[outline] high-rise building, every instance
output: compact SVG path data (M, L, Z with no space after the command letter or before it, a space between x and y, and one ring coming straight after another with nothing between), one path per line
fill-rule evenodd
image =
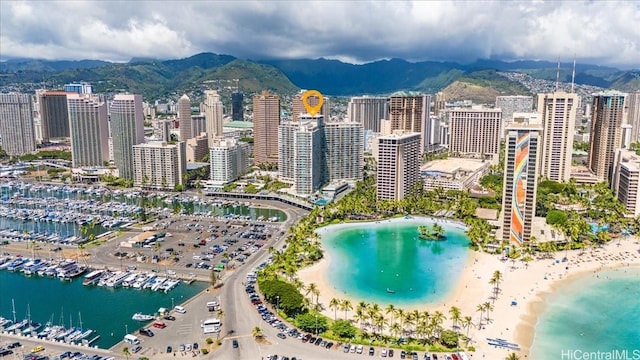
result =
M533 111L533 96L497 96L496 98L495 107L502 110L502 124L504 129L513 121L513 117L514 113L529 113ZM504 131L502 136L504 138Z
M249 160L248 160L250 149L247 143L238 141L232 138L219 138L214 141L213 145L210 149L210 178L216 185L223 185L234 181L247 172L249 168Z
M199 135L195 136L190 139L186 141L185 150L186 148L186 159L187 163L194 162L199 162L205 157L209 150L208 138L204 132Z
M244 98L243 93L239 92L235 92L233 93L232 94L232 120L235 121L243 121L244 119L244 106L243 102Z
M19 156L35 152L36 146L35 131L33 121L33 108L31 95L27 94L13 93L2 93L0 96L0 133L2 149L10 156Z
M446 107L446 98L443 92L439 92L435 94L434 103L434 107L433 111L435 116L439 116L442 112L443 113Z
M169 144L165 142L150 142L133 146L134 164L134 185L146 188L169 190L173 190L178 185L183 185L183 176L186 172L186 167L185 142L178 142L174 144Z
M131 94L116 94L110 105L111 133L113 148L113 157L115 165L118 169L119 177L127 179L133 179L133 146L144 142L144 119L142 105L142 96Z
M542 127L538 124L518 123L514 122L507 127L503 195L503 201L502 205L503 213L502 239L516 245L520 246L530 240L533 220L535 215L537 182L538 173L537 169L538 157Z
M628 105L625 106L627 111L627 118L626 123L631 126L631 133L630 142L640 142L640 91L636 91L638 92L628 94L626 99Z
M415 132L420 134L420 152L429 151L433 150L435 144L429 144L428 139L432 137L427 133L429 128L426 124L429 118L430 112L431 95L393 95L389 98L388 107L389 119L391 123L391 131L400 130L411 132Z
M352 97L349 102L347 109L347 117L349 121L361 123L365 131L370 130L377 133L381 132L381 119L388 119L388 99L385 97L373 97L365 96L363 97Z
M354 122L335 122L325 123L322 115L311 116L307 114L302 114L297 121L284 121L279 127L278 137L279 153L278 172L280 180L293 183L297 195L309 195L320 188L328 182L357 181L362 179L363 175L364 150L362 125Z
M291 117L293 121L299 121L301 116L307 116L307 111L303 103L303 99L304 89L302 92L294 96L292 100L292 115ZM331 118L330 117L330 98L326 96L323 96L323 103L321 108L319 114L323 115L325 122L329 122ZM307 102L309 106L315 106L319 103L319 99L316 95L312 95L307 98Z
M71 145L73 167L86 167L103 166L104 162L109 160L109 135L108 125L107 106L98 96L89 94L67 94L67 103L69 118Z
M178 114L179 126L179 133L180 141L185 142L193 136L192 128L191 111L191 105L189 97L185 93L178 101L177 110Z
M307 114L302 114L297 121L287 121L280 125L278 133L279 157L279 177L284 180L293 182L295 193L302 196L307 196L320 189L328 180L326 164L326 152L324 136L323 118L321 114L313 118Z
M280 100L278 96L264 90L260 95L254 96L253 103L254 143L254 163L257 165L268 163L278 163L278 157L278 127L280 123Z
M351 122L329 122L324 124L324 135L326 154L327 177L330 182L337 181L357 181L363 179L364 159L364 144L362 123Z
M38 102L40 107L39 111L41 120L42 134L43 141L47 143L50 139L63 138L68 138L70 135L69 122L66 93L61 91L43 91L37 92Z
M224 107L217 90L205 90L205 96L204 109L207 126L207 131L209 146L210 147L214 144L214 140L218 137L223 137L223 113Z
M502 115L500 109L473 108L455 108L447 110L449 121L449 151L454 154L465 155L471 155L476 157L485 158L489 157L496 161L499 159L499 153L501 138L501 123Z
M420 161L421 155L420 146L420 134L408 132L397 131L392 134L379 137L378 142L377 177L377 199L400 200L407 196L414 185L421 181L420 174Z
M625 206L629 216L637 217L640 216L640 156L633 151L622 149L618 149L616 154L612 187L616 196L621 203Z
M64 92L69 92L81 94L91 94L92 92L92 85L88 83L82 82L78 83L72 83L66 84L63 86L64 90Z
M614 159L616 150L622 147L622 126L624 102L626 94L611 90L602 92L593 95L593 102L591 118L591 125L589 159L589 168L599 179L608 181L612 184L612 178Z
M203 133L207 134L207 124L206 117L203 113L199 115L192 115L191 117L191 121L192 135L193 137L201 135Z
M540 175L551 180L561 182L568 182L570 178L575 123L576 121L576 114L579 104L578 95L574 93L558 92L544 94L538 94L537 98L538 102L537 108L543 127L540 162L539 167Z

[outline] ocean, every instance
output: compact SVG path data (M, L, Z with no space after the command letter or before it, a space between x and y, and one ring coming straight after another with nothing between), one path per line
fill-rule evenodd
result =
M79 327L82 321L82 328L96 330L100 337L93 345L103 348L110 348L122 339L127 332L132 333L146 323L141 323L130 319L135 312L153 314L161 307L170 308L184 302L206 288L208 284L201 282L195 282L191 285L181 284L167 293L156 291L121 288L114 289L103 287L82 285L83 277L81 276L70 282L52 278L34 276L28 277L21 273L16 273L3 270L0 274L0 316L13 320L12 300L15 305L16 317L18 321L26 318L29 311L32 321L44 324L50 321L55 325Z
M377 303L382 306L388 304L407 306L438 302L447 297L458 281L471 252L468 246L469 242L464 230L454 227L454 225L440 222L446 230L446 241L426 241L418 238L418 226L432 224L431 220L407 219L393 222L364 223L360 226L326 231L322 237L323 248L327 251L331 260L330 266L329 281L338 291L358 300Z
M564 284L552 293L545 296L544 310L539 315L535 330L535 336L531 351L530 358L536 360L577 359L587 358L584 354L593 352L610 353L611 357L587 357L590 359L640 359L640 268L634 267L604 271L579 277Z

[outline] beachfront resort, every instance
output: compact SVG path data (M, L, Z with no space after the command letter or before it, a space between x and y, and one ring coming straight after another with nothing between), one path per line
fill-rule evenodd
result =
M583 315L554 327L548 323L553 319L547 312L559 311L566 298L588 296L590 289L575 289L572 282L609 279L610 283L599 286L623 286L624 299L616 309L628 319L638 315L637 303L629 300L638 297L637 279L640 272L640 244L637 239L638 221L614 215L618 205L607 188L600 186L571 188L545 194L544 201L548 197L577 199L578 190L591 200L582 213L569 212L567 221L537 229L538 238L522 246L494 239L496 225L471 215L473 199L457 191L422 192L380 210L364 180L364 184L337 203L313 212L292 230L284 250L274 250L272 263L261 274L263 279L279 279L304 296L300 308L280 306L281 314L311 333L321 333L326 337L352 343L373 344L384 347L420 349L431 353L464 351L477 357L499 359L509 356L551 359L568 343L581 345L594 351L603 346L621 346L620 339L626 339L626 346L636 345L637 329L618 325L616 333L625 332L620 338L592 331L591 311L578 304L574 308ZM439 227L443 229L443 239L429 239L423 234ZM562 300L554 300L553 295L562 292L564 288L573 288ZM320 249L323 258L317 262L309 248ZM610 304L599 302L598 309L611 311ZM553 222L558 213L552 206L548 218ZM556 241L543 237L545 232L550 235L553 230ZM606 216L608 227L595 221ZM449 216L432 216L446 210Z

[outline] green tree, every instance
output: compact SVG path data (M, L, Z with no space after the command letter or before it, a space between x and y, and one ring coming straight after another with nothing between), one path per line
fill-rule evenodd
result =
M307 332L314 332L320 333L324 332L327 328L327 318L319 313L317 312L308 312L306 313L298 314L295 318L294 322L297 327Z
M334 310L334 320L337 320L337 311L340 306L341 301L340 300L336 298L332 298L329 303L329 308Z
M122 350L122 354L126 356L127 360L129 359L129 357L131 354L129 347L125 346Z
M520 360L520 358L517 354L513 353L511 353L504 359L509 360Z
M353 307L350 300L346 299L345 299L340 302L340 310L345 312L345 316L344 318L346 321L347 317L347 312L353 309Z
M256 339L262 339L264 335L263 336L263 332L261 328L257 326L255 326L252 330L252 336Z
M442 344L450 348L454 348L457 346L458 342L458 333L454 331L450 330L443 330L440 334L439 338Z
M356 327L352 325L350 321L346 320L335 320L331 326L331 330L334 334L343 339L347 339L355 337L356 332Z
M279 301L279 308L289 316L294 316L301 312L304 306L304 298L292 284L280 280L262 279L259 282L259 286L267 301L274 305Z

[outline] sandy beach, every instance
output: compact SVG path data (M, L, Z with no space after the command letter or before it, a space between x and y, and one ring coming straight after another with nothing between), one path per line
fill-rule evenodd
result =
M442 303L402 307L406 310L416 309L433 311L440 310L447 316L452 305L460 308L463 316L469 315L473 317L473 322L477 324L480 319L480 313L476 311L478 305L491 300L493 289L489 282L495 271L500 270L503 275L500 294L494 304L494 309L490 314L491 321L481 329L476 326L468 332L477 351L473 354L475 358L504 359L510 351L488 345L486 338L500 338L516 343L521 347L520 357L528 356L534 337L537 314L544 310L544 295L552 292L564 282L580 276L596 276L599 270L628 267L640 267L640 242L634 236L612 241L602 248L556 252L555 259L534 260L526 264L521 261L501 261L499 256L476 252L471 253L470 259L466 264L459 283ZM306 284L315 283L320 291L319 301L323 306L325 315L334 318L334 311L328 308L328 304L331 298L350 299L355 310L357 303L364 300L339 291L328 281L328 274L331 269L331 258L325 250L325 257L319 262L298 272L299 279ZM341 228L363 226L359 223L350 223L329 226L318 230L321 235L327 231L335 231ZM379 222L383 224L404 221L403 217ZM338 311L338 318L344 317L344 312ZM450 321L444 321L445 328L450 325ZM382 309L389 304L379 304ZM349 311L348 316L352 316L355 311ZM566 253L567 261L561 262ZM511 305L514 300L518 305Z

